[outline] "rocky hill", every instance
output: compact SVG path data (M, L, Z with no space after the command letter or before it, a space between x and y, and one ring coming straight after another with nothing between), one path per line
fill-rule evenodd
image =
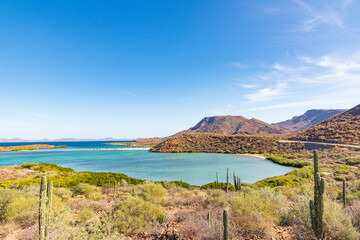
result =
M357 106L349 110L337 115L330 118L318 124L306 129L299 132L294 136L294 139L311 141L328 142L340 143L353 144L360 144L360 105Z
M186 133L217 133L227 135L248 135L271 134L277 134L288 133L289 131L284 129L280 129L276 127L261 121L254 118L248 119L244 117L240 116L216 116L212 117L205 117L198 123L193 127L187 130L181 132L175 135L180 135Z
M343 109L313 109L306 111L303 115L292 117L294 118L281 122L272 124L272 125L282 129L287 129L293 132L296 132L307 128L317 124L332 117L345 111L347 110Z
M197 152L220 153L250 153L267 152L272 150L276 148L277 144L277 139L271 136L247 135L227 135L212 133L187 133L170 138L152 148L150 151L155 152L171 153L174 152Z

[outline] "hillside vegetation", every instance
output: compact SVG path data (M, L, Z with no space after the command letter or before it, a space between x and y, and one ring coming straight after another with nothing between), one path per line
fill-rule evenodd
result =
M220 134L208 133L187 133L174 137L170 138L163 142L153 147L150 151L155 152L171 153L178 152L190 152L225 153L254 153L265 152L270 151L275 149L277 145L277 139L271 136L259 136L235 135L229 136Z
M359 105L347 111L326 120L316 125L304 130L297 133L293 138L294 139L309 141L328 142L350 144L360 144L360 105Z

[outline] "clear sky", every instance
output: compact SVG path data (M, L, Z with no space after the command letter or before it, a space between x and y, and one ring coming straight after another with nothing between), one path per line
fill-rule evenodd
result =
M285 120L313 108L350 108L360 103L360 1L343 0L312 1L298 0L281 1L267 0L168 0L56 1L1 0L0 8L0 138L20 137L29 139L70 137L87 138L113 137L126 138L166 136L193 126L205 116L222 115L242 115L249 118L253 117L270 123Z

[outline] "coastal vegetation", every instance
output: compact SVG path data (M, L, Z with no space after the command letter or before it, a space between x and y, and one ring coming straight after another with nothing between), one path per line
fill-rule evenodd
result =
M53 145L43 144L35 144L31 145L27 145L11 146L6 147L0 146L0 152L17 151L31 150L42 149L50 148L54 148L57 147ZM59 147L65 147L63 146L57 146Z
M285 175L262 180L253 184L235 181L237 187L231 184L232 176L228 178L228 182L215 182L200 186L192 186L183 182L155 182L132 178L123 174L109 173L76 172L70 168L66 168L52 164L38 163L27 163L17 166L3 168L24 171L31 171L37 173L20 179L0 181L0 225L2 237L21 239L32 239L38 236L38 219L40 187L43 176L53 183L52 207L49 239L123 239L127 237L134 239L221 239L224 233L223 210L227 209L228 219L227 232L229 239L237 239L241 237L248 239L316 239L311 223L309 200L313 198L313 188L314 174L312 162L313 157L311 151L294 154L272 155L275 159L298 161L309 163ZM345 189L343 182L335 181L334 176L357 174L352 165L347 165L345 159L354 158L359 152L342 152L338 150L319 150L319 173L326 183L323 199L323 225L324 236L330 239L358 239L360 227L360 181L353 178L349 180ZM337 156L337 163L327 164L328 159ZM343 196L346 196L346 207L343 203ZM238 177L234 175L234 181Z

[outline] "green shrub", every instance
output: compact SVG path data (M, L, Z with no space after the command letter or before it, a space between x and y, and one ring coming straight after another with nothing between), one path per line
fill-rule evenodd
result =
M348 174L349 172L349 170L344 169L341 169L337 170L333 173L338 174Z
M282 156L272 155L271 155L267 157L267 159L273 162L281 165L294 167L301 168L305 166L311 165L310 164L309 162L297 161L286 158Z
M77 217L78 217L79 222L83 224L87 222L93 218L94 218L94 213L93 209L92 209L88 207L81 209L80 212L79 212Z
M100 189L94 186L84 183L80 183L72 190L73 192L73 196L77 196L82 195L89 199L96 200L97 200L101 197L101 193Z
M14 222L23 227L31 226L36 222L37 210L37 200L36 196L28 194L24 194L16 190L8 189L0 189L0 221L7 222Z
M55 188L53 189L54 195L55 195L62 199L63 201L67 201L68 200L72 197L72 193L69 189L61 188Z
M282 208L286 208L286 197L281 194L269 189L259 191L251 190L246 193L247 194L241 193L238 197L234 197L230 199L230 206L232 213L232 219L236 226L240 228L245 229L253 234L254 234L268 238L272 236L272 228L273 224L277 224L280 222L283 212Z
M356 165L360 164L360 158L348 158L346 159L345 160L346 164L351 165Z
M74 170L70 168L65 168L54 164L46 163L23 163L20 167L36 171L49 171L66 172L74 172Z
M143 199L143 200L151 202L155 204L157 204L162 203L167 195L168 191L164 188L163 188L161 184L153 183L147 183L149 184L138 185L136 191L139 194L137 195Z
M205 203L208 205L213 205L223 207L226 205L226 193L222 190L218 189L216 190L212 190L210 196L206 198Z
M159 207L155 205L150 202L145 201L140 198L135 197L131 197L126 200L118 203L114 210L114 215L115 219L114 228L118 230L118 232L127 235L145 231L149 226L150 222L155 222L164 223L166 215L164 213Z
M264 187L268 186L268 187L289 186L297 186L302 183L309 181L312 175L312 171L309 165L306 167L302 167L304 168L294 170L284 175L272 177L261 180L257 182L256 183L257 186Z

